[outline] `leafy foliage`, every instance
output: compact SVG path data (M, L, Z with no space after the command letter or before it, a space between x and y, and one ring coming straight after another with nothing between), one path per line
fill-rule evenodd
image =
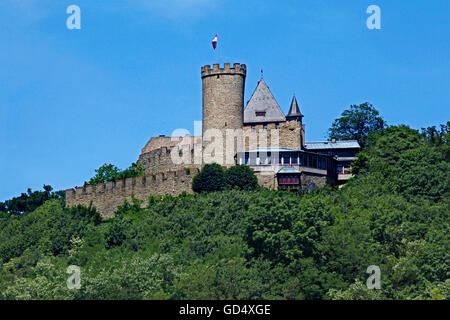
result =
M384 120L379 116L379 112L369 103L366 102L359 105L351 105L349 109L343 111L340 118L336 119L329 130L329 139L348 140L357 140L363 148L367 143L367 139L370 133L375 132L384 128L385 124Z
M4 202L0 202L0 213L13 214L25 214L33 211L40 206L46 201L52 199L57 199L64 198L65 195L63 191L52 192L53 188L49 185L44 185L43 187L44 191L34 191L33 193L31 189L27 189L27 193L22 193L19 197L15 197L10 200Z
M219 191L223 190L226 186L226 180L224 171L220 165L214 163L205 165L199 173L194 177L193 181L193 185L192 187L194 192L210 192Z
M241 190L254 190L258 188L258 181L253 171L250 167L243 165L234 166L229 168L225 171L225 177L226 183L229 187L233 188L237 188Z
M140 176L144 176L144 172L140 164L133 163L130 167L124 170L120 170L117 166L110 164L105 164L95 170L96 175L84 184L95 185L93 184L105 183L109 181L114 181L129 178Z
M141 208L138 200L121 205L114 219L102 222L93 208L64 208L61 200L49 200L28 215L10 215L0 223L0 299L346 299L449 299L450 222L449 169L446 154L449 140L437 140L405 126L396 126L369 135L370 142L361 154L360 173L340 189L322 188L303 194L282 191L229 189L224 185L219 185L224 190L216 192L150 197L147 208ZM66 285L68 265L78 265L81 269L81 290L69 290ZM365 285L368 275L366 271L370 264L381 268L381 290L369 290ZM213 165L210 170L220 175L220 169Z
M240 190L254 190L259 187L257 179L253 171L250 167L244 165L234 166L224 170L219 164L209 164L204 166L202 170L193 178L193 188L194 192L209 192L220 191L225 189L236 188Z

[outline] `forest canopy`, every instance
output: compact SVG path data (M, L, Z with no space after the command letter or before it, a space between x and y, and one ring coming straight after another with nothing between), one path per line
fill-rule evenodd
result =
M133 204L127 204L118 209L116 218L103 222L95 208L65 208L64 199L50 197L40 206L20 215L10 215L3 205L0 216L0 299L446 299L450 298L449 251L450 191L449 138L448 123L437 129L433 127L418 131L405 126L395 126L381 129L368 135L367 144L354 165L359 173L342 188L319 188L309 193L297 193L259 189L254 190L226 189L216 192L150 197L148 206L144 208ZM68 290L66 269L70 264L81 267L81 289ZM369 290L366 285L369 265L379 266L381 271L381 290Z

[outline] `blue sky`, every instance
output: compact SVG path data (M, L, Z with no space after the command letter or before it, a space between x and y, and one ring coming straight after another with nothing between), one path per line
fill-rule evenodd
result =
M252 95L263 68L265 79L283 110L287 112L294 91L305 116L307 141L323 140L331 123L349 105L370 101L390 124L407 124L414 128L436 125L450 120L449 42L450 26L448 0L418 1L309 0L301 1L167 0L163 1L143 0L0 0L0 202L15 196L29 188L39 189L46 183L58 190L80 185L94 174L94 170L106 162L124 168L137 160L140 150L151 136L162 134L170 135L174 129L185 128L193 132L193 120L201 120L201 88L200 69L202 65L216 63L216 54L210 46L215 33L219 32L222 62L247 63L246 101ZM82 30L68 30L66 8L74 3L81 8ZM370 30L366 27L367 7L373 3L381 8L381 30Z

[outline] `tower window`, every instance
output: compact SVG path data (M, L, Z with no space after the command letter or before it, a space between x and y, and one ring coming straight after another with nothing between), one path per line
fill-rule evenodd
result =
M260 117L265 117L266 113L267 112L255 112L255 115L258 117L262 116Z
M267 125L265 123L263 127L265 131L266 129L267 131Z
M255 130L255 125L251 125L251 131L254 132Z
M276 129L279 129L279 123L276 123L275 126Z

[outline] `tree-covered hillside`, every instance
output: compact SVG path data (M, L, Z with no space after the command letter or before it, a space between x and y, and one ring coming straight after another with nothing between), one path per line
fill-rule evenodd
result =
M423 134L404 126L391 127L369 135L366 146L355 165L359 174L341 189L325 188L302 194L264 190L228 190L175 197L152 197L148 208L141 209L139 203L125 204L117 212L117 217L108 221L101 221L96 211L90 208L65 208L63 199L51 199L29 214L0 214L0 299L446 299L450 298L449 250L450 192L449 134L448 124L440 130L423 130ZM381 268L381 290L370 290L366 287L367 269L372 264ZM70 264L81 267L81 289L68 290L66 269Z

